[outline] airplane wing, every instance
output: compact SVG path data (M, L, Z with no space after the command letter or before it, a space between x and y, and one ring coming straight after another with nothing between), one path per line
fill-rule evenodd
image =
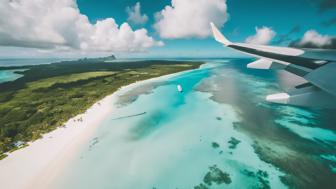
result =
M234 43L228 40L217 28L212 22L211 26L215 40L225 45L225 46L249 55L259 59L247 65L248 68L261 69L281 69L289 72L303 78L305 82L298 85L283 93L268 95L266 98L267 101L281 104L316 107L323 108L336 108L336 60L330 59L324 59L323 56L319 56L317 52L311 53L307 50L287 47L280 47L260 45L241 43Z

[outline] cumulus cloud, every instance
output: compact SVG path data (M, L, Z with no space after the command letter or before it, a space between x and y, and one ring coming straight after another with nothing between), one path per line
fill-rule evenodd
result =
M249 36L246 40L247 43L257 44L264 45L268 44L276 35L276 31L275 33L271 28L263 26L262 28L256 28L256 34L252 36Z
M314 30L310 30L306 32L302 38L302 39L295 41L290 44L290 46L304 48L321 48L332 49L336 49L336 37L331 36L327 35L323 35Z
M317 32L318 31L312 30L310 30L306 32L300 42L301 45L303 45L308 43L312 43L316 45L316 46L320 46L329 45L331 42L331 37L327 35L322 35Z
M148 20L148 16L145 14L142 15L141 12L141 7L140 2L138 2L132 7L127 7L126 10L128 17L127 21L131 22L132 23L137 25L141 25L145 24Z
M46 49L75 49L83 51L87 50L92 51L127 52L134 51L141 51L157 45L162 45L162 42L158 42L148 35L146 29L132 30L128 23L124 23L118 26L113 18L109 18L98 21L94 24L91 24L86 16L80 13L76 0L44 0L40 1L34 0L3 0L0 4L0 46L7 46L28 47Z
M202 38L209 36L211 33L209 23L214 22L217 26L222 27L228 18L226 0L172 0L170 6L167 6L162 10L156 14L156 22L153 26L162 38L174 39L183 38L197 37Z

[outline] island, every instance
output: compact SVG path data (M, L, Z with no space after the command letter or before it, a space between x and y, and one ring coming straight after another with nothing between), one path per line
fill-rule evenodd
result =
M96 102L108 95L113 93L123 86L139 81L187 70L198 68L203 62L181 61L167 61L157 60L125 62L105 62L104 58L91 60L92 59L72 61L65 61L56 63L39 65L8 67L0 67L0 70L21 69L19 73L23 75L21 78L0 84L0 159L5 158L9 152L26 146L28 142L39 139L44 134L54 130L63 125L66 121L75 116L84 112Z
M104 57L90 58L86 58L80 59L77 61L84 62L108 62L116 60L116 56L112 55Z

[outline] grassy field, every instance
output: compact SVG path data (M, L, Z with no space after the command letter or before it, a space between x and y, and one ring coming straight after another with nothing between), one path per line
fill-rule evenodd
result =
M46 79L43 79L35 82L31 82L27 84L28 88L32 89L32 90L36 89L49 88L53 86L61 84L72 83L86 80L91 79L103 77L111 76L118 72L106 71L101 71L99 72L87 72L83 73L73 74L62 76L58 76Z
M40 138L42 134L49 132L62 125L70 118L82 113L100 99L116 91L122 86L138 81L191 69L197 68L202 63L196 62L144 61L146 62L126 63L102 63L83 63L73 62L34 66L23 72L24 76L16 81L5 83L0 85L0 159L6 156L5 153L14 150L30 141Z

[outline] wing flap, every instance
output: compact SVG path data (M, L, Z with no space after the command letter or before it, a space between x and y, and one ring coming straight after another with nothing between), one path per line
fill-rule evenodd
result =
M273 62L273 61L266 59L261 59L257 60L253 62L248 64L247 67L247 68L260 69L283 69L287 66L282 64L281 64Z
M314 70L307 74L304 78L308 81L312 83L314 85L331 94L335 96L336 96L336 85L335 76L336 64L329 63L319 68Z

